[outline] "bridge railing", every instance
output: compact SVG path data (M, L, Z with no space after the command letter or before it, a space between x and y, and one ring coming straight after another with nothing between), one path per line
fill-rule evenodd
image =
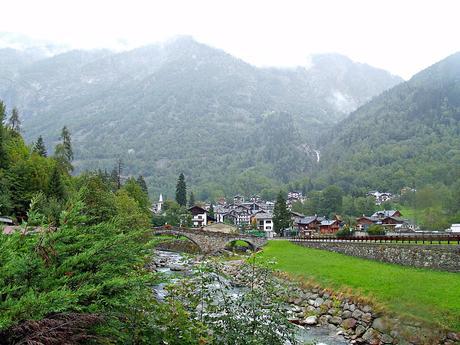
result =
M460 235L407 235L402 236L373 236L351 237L319 237L321 236L303 237L299 236L286 238L293 242L328 242L363 243L391 243L424 244L448 244L446 245L455 244L460 245Z

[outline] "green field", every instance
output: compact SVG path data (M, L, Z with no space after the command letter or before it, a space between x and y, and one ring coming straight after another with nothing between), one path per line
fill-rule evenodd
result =
M424 320L434 325L440 325L460 332L460 274L412 268L366 260L326 251L302 247L286 241L270 241L260 255L265 258L274 258L276 262L275 268L291 275L297 279L305 281L312 280L324 287L329 287L337 289L352 289L358 295L369 297L389 310L399 314Z

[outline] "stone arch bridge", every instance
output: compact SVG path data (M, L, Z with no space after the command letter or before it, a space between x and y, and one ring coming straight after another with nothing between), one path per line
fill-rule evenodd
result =
M253 251L257 250L267 243L266 238L258 237L250 235L234 234L229 234L225 233L208 231L201 229L195 229L179 227L171 227L166 226L162 227L153 227L153 233L158 235L162 234L164 235L183 236L187 238L199 247L202 253L208 254L222 250L230 243L239 240L248 243Z

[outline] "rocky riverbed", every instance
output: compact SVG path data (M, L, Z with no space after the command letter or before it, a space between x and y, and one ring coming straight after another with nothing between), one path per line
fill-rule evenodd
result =
M294 305L286 303L286 315L291 321L297 325L297 329L296 336L300 343L323 345L345 345L350 344L341 333L334 328L320 325L318 323L312 324L303 324L295 321L295 316L299 309ZM189 257L185 258L182 254L160 250L156 250L153 262L151 268L166 275L174 276L171 282L178 281L183 276L189 275L195 264L201 260L201 256ZM161 283L153 289L158 299L163 300L168 293L165 288L165 283ZM226 274L232 278L232 274L241 262L230 261L224 265ZM230 282L234 288L235 293L244 293L244 281L235 279Z
M373 345L394 344L433 345L438 344L451 345L460 343L460 334L443 332L425 328L420 323L404 321L394 317L390 317L370 304L317 287L302 287L297 284L280 278L276 278L283 287L279 292L284 291L285 305L284 311L287 318L298 327L297 337L301 342L332 345L359 344L369 344ZM173 279L179 280L181 276L190 274L194 266L204 258L197 256L190 256L186 257L178 253L157 250L151 267L157 271L169 275L175 274ZM222 273L228 278L236 293L244 293L244 287L251 283L249 274L243 268L243 261L228 261L223 264ZM163 299L167 293L164 284L160 284L154 288L158 299Z

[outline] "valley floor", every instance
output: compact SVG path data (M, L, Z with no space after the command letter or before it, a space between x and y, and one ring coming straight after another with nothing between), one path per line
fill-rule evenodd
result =
M275 269L285 272L296 279L303 281L313 281L325 287L347 290L353 290L353 294L369 297L379 304L400 315L405 315L460 332L460 274L422 269L417 269L356 258L331 252L297 246L287 241L270 241L264 249L261 255L265 258L272 258L276 261Z

